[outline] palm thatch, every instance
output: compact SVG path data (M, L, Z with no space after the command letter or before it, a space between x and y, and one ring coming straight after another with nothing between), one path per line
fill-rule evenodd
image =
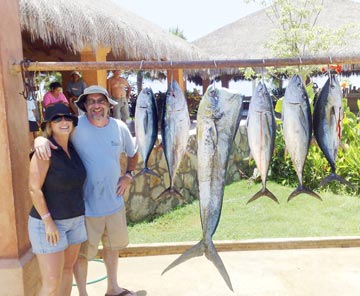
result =
M244 17L235 22L225 26L193 42L193 44L204 50L211 55L212 58L221 60L228 59L254 59L275 58L270 51L265 45L270 39L271 34L275 26L267 15L267 8ZM352 34L360 31L360 3L354 2L350 0L325 0L323 8L317 20L317 25L326 28L337 29L350 23L355 25L349 32L349 37L345 40L346 46L333 46L330 51L320 53L319 56L356 56L360 54L360 37ZM346 65L344 70L355 71L360 67L352 65ZM223 72L230 74L237 73L235 69L227 69L227 71L223 69Z
M62 0L19 0L20 6L20 18L22 31L30 35L32 42L41 39L45 45L60 45L64 46L73 53L78 53L88 45L95 50L99 46L110 47L115 58L119 60L193 60L206 59L207 55L195 46L176 36L164 30L152 23L117 5L109 0L80 0L76 1Z

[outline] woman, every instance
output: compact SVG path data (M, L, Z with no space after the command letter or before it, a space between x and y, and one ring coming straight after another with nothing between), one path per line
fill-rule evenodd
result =
M67 105L60 103L49 105L45 112L45 121L42 126L49 140L59 148L52 150L52 156L50 160L41 160L34 153L30 163L29 187L33 205L30 214L28 227L30 240L33 250L37 257L42 279L42 284L39 295L70 295L72 284L72 270L79 253L80 246L87 238L84 220L84 214L85 210L82 192L83 184L86 177L86 172L82 162L69 139L70 135L78 121L77 117L71 114Z
M62 87L60 83L58 82L52 82L50 85L50 91L47 92L44 96L43 100L43 104L44 108L51 104L62 102L66 104L68 104L68 101L62 91Z

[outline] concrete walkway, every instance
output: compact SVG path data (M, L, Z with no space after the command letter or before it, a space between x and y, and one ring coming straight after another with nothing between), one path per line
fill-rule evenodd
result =
M161 277L161 272L180 255L168 255L119 258L119 284L131 290L136 291L138 296L197 296L201 295L218 296L351 296L360 296L360 247L350 248L331 248L309 249L238 251L219 253L231 279L234 291L230 291L213 264L204 257L193 258L167 272ZM90 262L89 269L89 282L105 276L105 269L102 262ZM93 284L88 285L88 292L89 296L105 295L106 285L106 279ZM71 296L78 296L76 287L74 287Z

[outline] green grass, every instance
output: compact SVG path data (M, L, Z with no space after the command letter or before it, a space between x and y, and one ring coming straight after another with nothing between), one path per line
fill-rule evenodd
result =
M223 206L220 221L213 240L236 240L264 238L311 237L340 236L355 236L360 234L360 198L356 196L337 195L324 191L319 193L323 200L322 202L308 195L302 194L287 202L288 196L295 188L284 187L272 182L268 182L268 189L272 191L279 200L279 206L267 197L263 197L249 204L245 204L251 196L261 188L261 184L249 184L245 181L240 181L225 187ZM140 223L129 226L130 243L150 243L196 241L202 238L202 234L198 200L191 204L174 210L148 223Z

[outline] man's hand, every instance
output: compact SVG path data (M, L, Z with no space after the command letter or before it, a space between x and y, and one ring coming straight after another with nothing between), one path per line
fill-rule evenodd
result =
M51 156L51 149L57 149L57 147L46 138L41 136L38 136L34 141L34 147L36 155L39 159L45 160L49 160Z
M130 186L132 182L132 177L128 175L123 175L125 176L120 177L117 186L117 190L116 194L119 195L123 195Z

